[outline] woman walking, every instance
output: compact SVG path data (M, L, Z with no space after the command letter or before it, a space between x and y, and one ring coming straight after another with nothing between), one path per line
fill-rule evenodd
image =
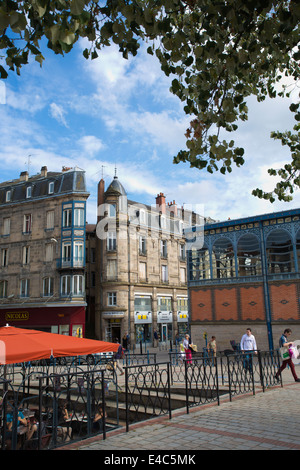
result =
M192 362L192 354L190 346L190 342L189 341L190 337L187 333L183 342L184 349L185 351L186 359L187 363L191 364Z

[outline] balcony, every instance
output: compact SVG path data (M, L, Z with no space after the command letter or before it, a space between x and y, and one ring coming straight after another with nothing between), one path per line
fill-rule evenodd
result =
M71 258L60 258L56 260L56 263L57 269L79 268L83 268L85 266L84 257L73 257Z

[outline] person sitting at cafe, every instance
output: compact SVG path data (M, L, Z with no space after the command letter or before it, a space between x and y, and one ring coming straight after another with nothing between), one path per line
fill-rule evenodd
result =
M63 441L69 441L71 438L72 430L71 426L67 425L66 422L71 420L70 419L69 412L68 413L67 405L67 401L64 401L58 409L58 420L57 435L62 437Z
M103 431L103 410L102 406L99 406L98 410L96 413L93 421L92 428L94 432ZM107 417L107 413L105 411L105 418Z
M30 440L34 434L37 430L37 425L33 423L31 423L29 419L26 418L21 410L19 410L17 416L17 422L18 434L20 431L20 426L26 427L27 428L25 432L26 436L26 440ZM6 416L6 423L7 427L6 436L6 442L7 448L10 448L11 446L13 427L14 414L12 409L12 411L8 412ZM19 442L18 444L18 448L20 446Z

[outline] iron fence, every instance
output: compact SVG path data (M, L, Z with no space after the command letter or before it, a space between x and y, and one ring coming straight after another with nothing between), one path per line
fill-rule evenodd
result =
M129 424L156 416L167 414L171 420L171 405L170 382L170 363L159 363L154 364L127 366L125 370L125 391L126 413L126 431L129 431Z
M100 433L105 440L107 431L124 423L128 432L130 424L143 420L164 415L171 417L173 408L186 408L186 413L192 407L215 401L220 405L220 395L227 394L231 401L233 396L248 393L255 394L256 388L260 386L263 390L278 383L275 377L280 365L279 351L263 351L243 353L239 351L223 351L215 357L200 353L194 354L190 363L181 353L175 352L170 353L168 363L156 363L156 354L131 354L124 357L125 384L119 384L111 358L101 358L96 366L86 359L51 362L38 361L33 363L2 367L0 382L1 398L0 404L1 448L53 448ZM28 439L28 428L21 428L18 421L19 414L29 418L31 426L35 426L33 435ZM96 428L95 417L102 406L102 419L100 427ZM67 405L68 419L63 419L63 404Z
M89 368L81 371L77 371L63 374L52 374L48 375L43 372L35 372L26 377L26 385L25 390L22 382L17 385L9 380L2 379L0 385L3 391L1 405L1 449L33 449L54 448L69 442L86 438L96 434L102 434L105 440L107 430L116 428L119 424L118 411L118 389L116 377L112 381L107 375L106 369ZM113 409L109 411L108 398L112 399L114 404Z

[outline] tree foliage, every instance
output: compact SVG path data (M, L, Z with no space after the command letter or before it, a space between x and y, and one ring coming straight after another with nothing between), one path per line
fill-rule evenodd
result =
M237 130L239 121L246 121L248 116L247 98L254 94L260 102L267 97L288 96L288 91L284 87L278 92L278 85L283 77L291 77L296 84L299 79L299 33L300 5L297 0L281 1L254 0L43 0L2 0L0 7L0 76L5 79L10 71L16 71L19 75L22 66L28 63L31 54L41 65L44 59L40 45L43 38L47 39L49 48L57 54L68 53L80 37L88 38L90 47L82 52L86 58L96 58L103 47L115 42L126 59L129 54L136 55L141 41L147 41L149 54L156 55L165 74L172 77L171 91L184 103L184 111L191 116L190 126L186 133L186 149L179 152L173 162L189 162L190 166L206 170L211 173L218 171L224 174L232 171L232 165L241 166L244 162L244 149L236 145L233 139L228 138L229 133ZM266 193L258 188L252 192L256 196L274 201L276 197L280 200L290 200L293 192L299 185L300 153L299 143L300 121L299 103L294 103L289 108L295 116L296 123L292 131L273 132L271 136L290 148L292 160L281 169L270 169L268 173L281 178L272 192Z

